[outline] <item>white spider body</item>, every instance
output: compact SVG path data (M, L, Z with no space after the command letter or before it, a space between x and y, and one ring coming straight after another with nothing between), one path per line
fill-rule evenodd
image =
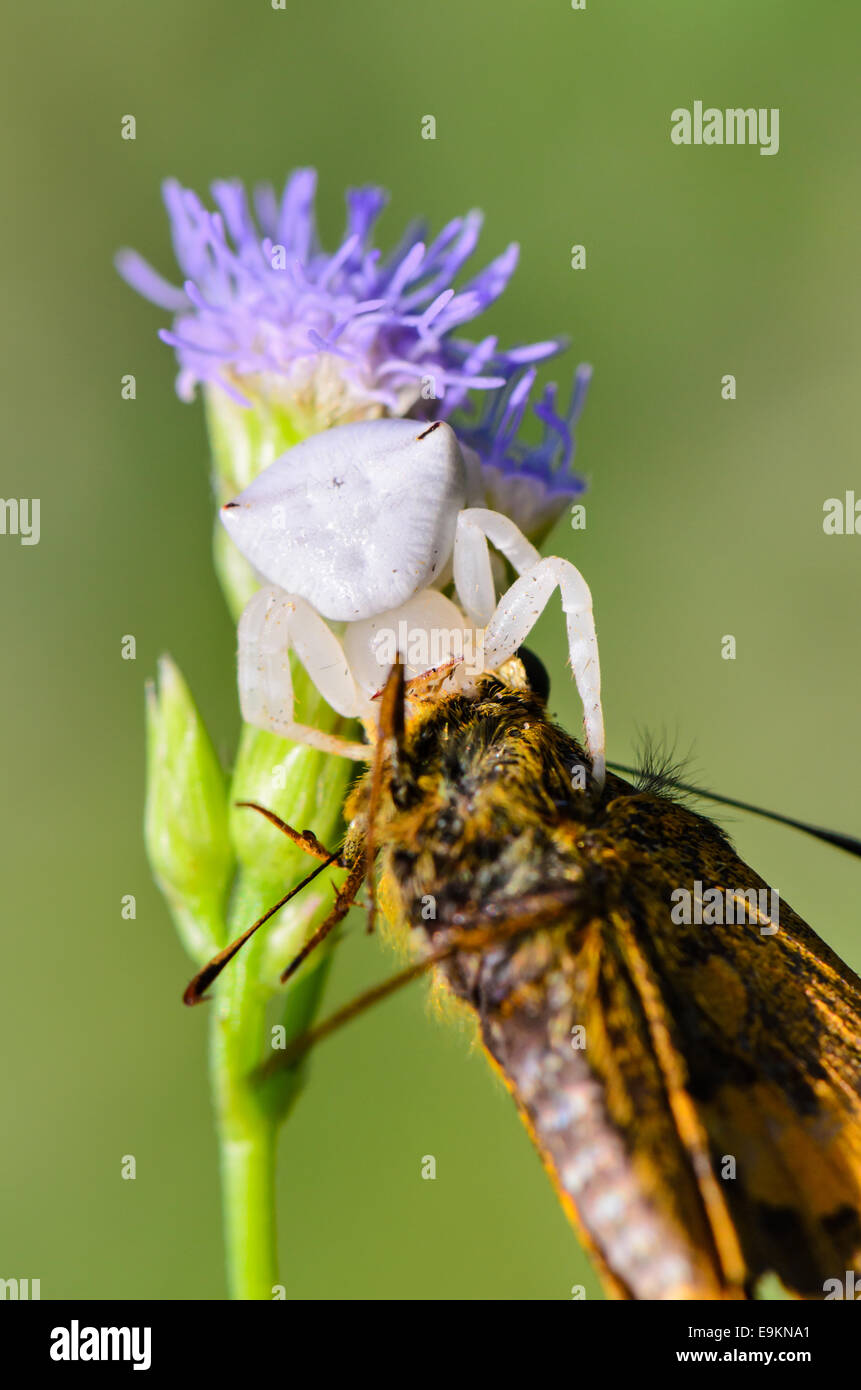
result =
M374 720L373 696L379 691L394 660L403 659L408 679L456 660L447 688L463 688L482 671L497 671L522 645L554 590L559 588L566 619L572 668L583 703L586 740L596 784L604 778L604 739L597 646L589 588L574 566L559 557L543 558L509 518L481 507L480 463L470 451L462 452L449 425L385 419L335 427L302 442L273 463L234 501L222 508L222 520L241 551L268 583L248 603L239 625L239 686L244 719L295 740L355 758L368 758L369 748L294 722L289 653L292 649L328 703L343 716ZM489 542L505 556L519 576L497 603ZM452 577L457 604L439 591ZM342 641L328 624L346 623Z
M275 461L223 512L224 523L247 558L266 579L290 594L305 598L324 618L351 623L393 609L436 581L452 555L457 517L467 502L467 470L451 429L421 427L414 421L385 419L342 426L304 440Z

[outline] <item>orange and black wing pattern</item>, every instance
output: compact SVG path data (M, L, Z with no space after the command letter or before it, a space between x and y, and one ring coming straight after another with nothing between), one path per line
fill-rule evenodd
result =
M475 701L451 700L428 712L408 733L391 776L377 830L390 897L399 918L438 945L451 925L498 922L499 943L460 952L440 967L450 987L475 1015L487 1052L509 1088L569 1214L615 1297L641 1299L746 1298L769 1271L802 1298L823 1298L829 1282L861 1266L861 982L787 905L734 922L680 921L672 906L678 889L772 902L767 885L742 862L719 827L666 797L611 776L600 800L572 787L572 772L584 759L577 743L547 721L539 702L489 681ZM418 906L431 894L437 907L434 921L424 922Z
M570 933L555 929L519 943L503 961L484 960L480 974L478 1010L484 1045L512 1093L567 1213L592 1253L614 1296L642 1299L744 1298L745 1269L723 1194L712 1173L706 1136L676 1074L667 1076L661 1049L654 1039L654 1001L643 1003L641 982L631 970L625 939L630 925L617 916L613 922L596 919Z
M664 1021L673 1052L684 1065L684 1088L707 1135L713 1171L718 1175L751 1278L773 1270L788 1288L804 1296L821 1299L830 1282L861 1266L861 981L786 903L779 903L776 922L767 917L700 925L675 922L667 909L670 892L686 879L670 883L666 864L637 862L623 826L635 797L607 809L607 828L626 864L630 959L636 959ZM653 797L654 834L667 836L674 849L673 864L707 889L718 888L727 901L739 903L742 891L755 891L760 901L773 901L773 894L708 821Z

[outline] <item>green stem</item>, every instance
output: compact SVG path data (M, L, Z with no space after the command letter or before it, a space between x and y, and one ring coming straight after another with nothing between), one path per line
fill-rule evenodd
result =
M278 1122L266 1098L252 1080L263 1055L266 1008L253 967L256 942L252 942L222 975L212 1005L210 1063L219 1147L229 1296L234 1299L272 1299L274 1285L278 1283L275 1208L275 1156ZM258 897L241 872L228 917L227 940L234 936L236 924L255 920Z
M278 1278L275 1188L275 1163L278 1129L297 1096L303 1076L303 1066L292 1068L262 1086L257 1078L258 1069L272 1054L267 1023L267 994L260 984L259 957L266 944L255 939L236 957L219 981L212 1007L210 1062L220 1157L228 1287L232 1300L271 1300ZM330 953L327 949L320 953L316 967L300 976L286 997L282 1018L288 1042L309 1027L319 1003ZM272 901L273 887L250 880L247 871L240 873L229 916L228 939L258 917ZM301 940L306 935L297 921Z
M241 1300L270 1300L278 1283L274 1172L277 1133L275 1123L262 1119L258 1125L244 1124L241 1136L230 1138L223 1132L221 1136L221 1165L228 1288L229 1298Z

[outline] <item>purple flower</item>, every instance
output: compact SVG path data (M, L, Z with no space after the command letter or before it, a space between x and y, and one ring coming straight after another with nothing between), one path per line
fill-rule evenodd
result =
M557 353L563 344L557 339L501 353L493 336L476 343L457 337L459 330L501 296L515 268L519 249L513 244L459 289L452 288L475 249L482 218L476 211L450 221L428 246L423 225L410 225L397 248L386 257L370 246L371 234L387 199L384 191L370 186L348 192L346 232L334 255L320 250L314 216L316 173L301 168L290 175L280 202L271 186L256 190L253 215L241 182L216 181L211 190L219 211L208 211L196 195L172 180L163 185L175 252L185 282L182 289L170 285L134 251L121 251L116 267L132 288L174 315L173 326L159 335L175 349L180 368L176 389L183 400L192 399L197 383L220 386L241 406L265 398L316 421L316 427L385 412L440 418L464 406L470 389L502 389L525 365Z
M557 384L548 384L538 401L532 403L533 414L543 423L543 437L537 445L528 445L518 438L536 377L535 367L523 370L503 387L483 399L483 410L477 420L454 418L451 422L462 442L475 450L481 459L488 506L512 518L528 536L541 538L569 504L586 490L586 481L572 470L575 447L574 427L582 411L592 373L592 367L582 364L576 368L568 406L560 413L556 406Z

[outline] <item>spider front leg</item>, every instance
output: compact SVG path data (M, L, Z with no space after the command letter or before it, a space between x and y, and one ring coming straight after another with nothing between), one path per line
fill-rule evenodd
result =
M484 669L494 672L522 646L555 589L559 588L566 619L570 660L577 689L583 703L586 744L592 763L593 780L600 790L605 780L605 737L600 694L600 669L591 595L585 580L571 563L558 557L543 558L509 518L488 509L470 508L459 513L453 551L453 573L456 592L461 605L475 623L487 627L484 636ZM504 554L520 576L496 606L489 542Z
M453 551L453 574L455 589L462 608L476 625L483 628L490 622L496 608L496 594L488 542L492 543L509 561L519 575L531 569L541 560L540 554L511 520L499 513L484 508L468 508L458 514Z
M600 690L600 666L590 590L579 571L569 562L557 557L546 557L519 578L503 596L486 630L484 653L485 667L495 671L522 646L553 593L558 587L566 620L570 662L577 689L583 705L586 748L591 759L593 779L598 789L602 788L605 780L605 736Z
M359 761L368 761L373 753L368 745L353 742L293 720L294 704L289 652L293 650L312 681L329 705L340 715L351 719L364 712L364 703L351 673L341 643L322 618L305 600L289 595L273 585L259 590L248 603L239 622L238 681L243 718L249 723L311 747Z

